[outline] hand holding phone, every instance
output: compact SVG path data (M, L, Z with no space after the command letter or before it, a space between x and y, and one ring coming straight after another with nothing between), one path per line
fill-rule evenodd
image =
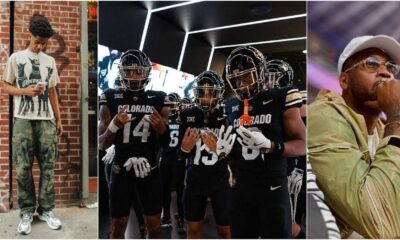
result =
M36 87L43 87L44 88L47 84L47 82L38 82L36 85Z
M42 95L45 90L45 86L48 84L45 82L39 82L37 83L35 88L37 88L41 90L41 93Z

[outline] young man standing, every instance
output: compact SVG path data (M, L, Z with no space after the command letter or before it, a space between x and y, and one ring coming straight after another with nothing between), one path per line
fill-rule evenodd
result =
M39 15L35 15L30 19L29 30L32 35L27 49L12 54L9 59L2 79L5 83L3 88L6 93L14 96L14 117L12 142L13 152L13 161L16 165L18 196L18 203L21 210L20 214L21 220L18 226L18 232L22 234L29 234L31 230L31 224L35 210L39 213L39 218L47 223L51 229L61 229L61 221L55 217L52 211L54 207L55 193L53 180L54 170L54 163L57 158L57 134L61 135L63 131L55 86L57 85L59 79L54 58L42 52L46 47L48 41L54 32L46 17ZM38 201L38 205L36 209L36 197L32 169L34 156L38 160L40 171L40 183Z

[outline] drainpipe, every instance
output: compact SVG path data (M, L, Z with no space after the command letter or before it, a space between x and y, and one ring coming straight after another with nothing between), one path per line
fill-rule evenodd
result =
M9 209L13 209L13 188L12 190L13 182L13 174L12 170L13 170L12 151L12 147L13 125L13 96L9 94ZM9 45L9 57L14 51L14 18L15 14L14 9L15 9L15 5L14 1L10 1L10 27L9 34L10 38Z
M89 173L89 142L88 138L89 134L88 117L88 99L89 101L88 92L88 30L87 1L81 1L81 43L80 47L81 65L81 199L87 199L89 195L88 184L89 186L89 181L88 177Z

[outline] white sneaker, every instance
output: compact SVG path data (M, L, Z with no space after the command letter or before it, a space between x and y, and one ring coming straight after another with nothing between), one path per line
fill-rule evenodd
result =
M39 219L43 221L46 221L48 225L51 229L56 230L60 229L62 226L61 221L57 218L55 217L53 212L51 211L46 211L41 214L39 214Z
M31 231L31 223L33 220L33 213L29 212L27 212L22 215L21 220L19 224L17 229L18 233L26 235L30 233Z

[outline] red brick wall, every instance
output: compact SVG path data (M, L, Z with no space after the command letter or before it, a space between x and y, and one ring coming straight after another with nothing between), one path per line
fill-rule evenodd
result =
M9 133L8 124L8 96L0 93L0 212L8 211L9 205L9 169L9 160L8 156L9 152L8 143L8 137ZM9 54L9 2L0 2L0 76L2 76L4 70L5 64L8 58Z
M80 2L71 2L57 1L37 2L31 1L29 2L15 2L14 39L14 52L25 49L28 45L30 36L28 30L30 17L35 12L45 15L49 20L56 33L49 41L46 51L46 53L52 56L56 59L57 66L60 77L59 90L61 116L65 132L70 142L70 150L68 156L60 156L55 165L55 177L56 205L64 205L76 202L79 198L80 186L80 156L81 152L80 147L80 85L81 81L80 76L80 54L76 51L80 44L80 17L81 7ZM2 103L0 118L0 148L1 152L0 159L0 176L7 175L8 167L8 121L7 108ZM40 172L36 160L33 169L36 188L36 193L38 193L39 177ZM15 207L17 204L17 194L15 176L15 166L13 172L13 197ZM8 31L8 23L0 22L1 34ZM66 153L66 146L65 141L61 139L59 150L63 153ZM4 17L2 12L1 17L2 21L8 21L9 17ZM4 11L2 5L0 11ZM2 42L4 38L0 34Z

